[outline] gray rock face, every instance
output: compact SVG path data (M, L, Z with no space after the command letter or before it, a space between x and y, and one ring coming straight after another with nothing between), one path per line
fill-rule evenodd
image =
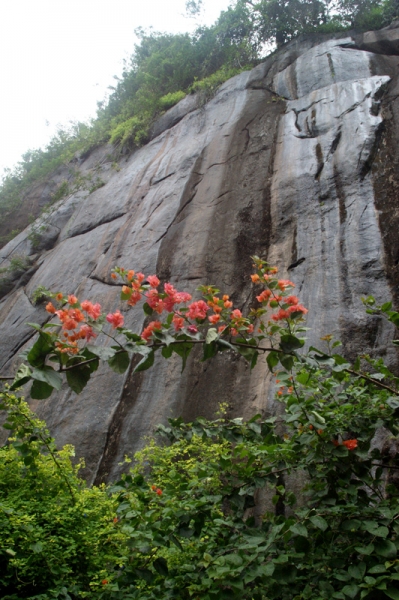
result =
M388 347L393 331L378 318L365 315L359 296L373 294L378 300L397 299L399 251L398 168L399 111L397 82L398 29L364 34L308 37L290 44L250 72L244 72L224 84L212 100L198 109L192 96L171 109L154 128L152 141L129 157L117 173L106 169L106 148L102 152L103 170L108 173L106 185L92 193L71 196L52 207L51 214L36 223L43 236L33 248L28 229L1 250L0 265L8 269L14 256L29 255L32 265L28 278L16 281L0 302L0 366L5 374L16 368L18 351L31 341L32 333L26 322L44 322L48 318L42 306L32 305L33 292L40 286L99 301L105 310L124 310L127 325L140 332L144 322L141 311L120 306L119 289L110 277L110 269L117 265L157 274L163 280L192 293L201 282L218 285L244 312L256 297L250 278L252 253L264 256L296 283L301 298L310 310L308 343L319 345L321 336L330 333L344 340L344 350L350 357L363 350L384 355L394 365L397 358ZM199 362L200 354L194 351L183 374L179 360L158 360L152 370L140 374L119 376L102 367L79 397L67 389L33 406L49 425L59 444L74 443L78 456L85 456L87 479L98 482L115 478L124 455L133 453L158 423L178 414L189 420L199 415L213 417L219 402L229 402L229 415L249 417L257 412L268 414L278 411L272 382L264 360L251 373L243 360L225 353L209 363ZM89 169L94 157L86 158Z

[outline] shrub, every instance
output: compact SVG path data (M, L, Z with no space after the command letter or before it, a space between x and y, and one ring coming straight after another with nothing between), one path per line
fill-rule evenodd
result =
M172 92L167 94L159 99L159 105L161 110L165 111L177 104L179 102L186 97L186 93L182 91L178 91L176 92Z
M18 600L26 598L38 598L48 600L59 597L91 597L94 588L100 586L108 565L117 563L118 547L123 541L123 536L114 525L116 498L108 495L104 488L89 488L77 475L83 463L72 466L71 459L74 455L73 447L67 446L58 451L43 422L36 418L23 400L7 393L0 395L0 407L8 411L8 419L5 426L12 432L8 444L0 449L0 587L2 600Z

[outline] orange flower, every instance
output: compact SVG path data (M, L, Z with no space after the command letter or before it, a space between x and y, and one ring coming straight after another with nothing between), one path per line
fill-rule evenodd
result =
M111 273L111 278L115 280L117 279L117 274L115 273Z
M271 291L268 289L266 290L264 290L260 295L256 296L257 300L260 302L264 302L268 300L271 295Z
M144 329L141 335L141 337L147 341L148 341L151 336L153 331L156 330L161 330L162 328L162 323L158 321L153 321Z
M358 443L357 439L349 439L351 440L346 440L341 443L349 450L353 450L358 447Z
M71 305L73 305L77 303L78 301L77 297L73 295L68 295L68 303Z
M260 280L260 278L258 274L252 274L251 277L252 282L255 283L259 282Z
M277 284L281 291L283 291L288 287L296 287L294 286L296 285L289 280L278 280L278 284Z
M161 489L157 488L156 493L158 496L161 496L163 492L162 491Z
M226 308L230 308L234 305L233 304L231 301L227 300L224 303L224 307Z
M117 523L118 521L118 517L114 517L113 519L113 523Z
M56 310L52 303L50 301L46 306L45 308L47 312L49 312L51 314L55 314Z
M220 320L220 316L219 314L215 314L208 317L208 321L209 320L211 324L215 324Z
M135 273L134 270L129 270L127 274L127 280L130 281L133 279Z
M133 290L129 287L125 285L123 285L122 288L122 293L126 295L131 295Z
M101 581L102 585L104 585L108 584L108 580L105 579Z
M58 293L57 295L56 293L56 299L59 301L63 300L63 295L62 293Z

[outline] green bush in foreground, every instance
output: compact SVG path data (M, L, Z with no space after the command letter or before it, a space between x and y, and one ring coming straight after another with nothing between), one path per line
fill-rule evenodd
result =
M165 323L151 321L140 336L123 327L124 316L118 311L102 316L100 304L52 294L64 309L57 310L50 301L45 308L61 320L36 327L40 335L27 353L10 389L0 395L8 416L5 426L10 432L9 444L0 450L0 587L3 600L49 600L53 598L115 600L229 600L399 599L399 423L399 378L380 360L363 354L352 364L336 350L340 344L329 335L322 337L323 347L304 351L303 318L307 311L291 293L293 282L276 277L277 269L253 256L257 272L250 276L260 292L256 298L262 307L251 310L247 318L216 287L200 286L204 299L174 308L193 299L166 282L162 293L158 277L116 268L113 277L122 276L122 300L134 306L142 299L145 314L167 312ZM31 396L45 399L66 380L74 392L82 391L102 359L119 374L126 371L135 352L143 357L136 370L152 368L156 350L167 360L176 351L184 363L194 344L203 346L203 361L225 351L241 354L253 367L264 354L282 404L282 413L270 418L197 420L187 425L177 418L158 428L167 444L151 442L135 456L134 467L110 488L88 488L71 465L71 447L58 452L43 423L34 417L25 403L10 392L32 379ZM88 343L107 322L126 342L110 348ZM372 297L363 299L368 311L378 320L384 316L397 328L399 316L390 303L377 307ZM47 364L53 357L58 361L58 371Z
M121 532L115 525L116 498L106 493L105 488L87 487L77 474L82 463L72 466L73 447L67 446L58 452L43 423L32 414L25 402L10 394L2 394L0 398L0 408L8 410L9 416L5 426L11 430L11 437L7 445L0 449L0 597L4 600L17 600L25 598L48 600L55 598L75 598L92 597L96 587L101 586L101 581L108 566L116 563L120 544L124 541Z

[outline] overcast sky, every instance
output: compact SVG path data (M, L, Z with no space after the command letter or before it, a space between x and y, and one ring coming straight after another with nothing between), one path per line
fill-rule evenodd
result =
M124 59L132 53L135 41L134 30L140 26L147 28L151 26L157 31L180 32L192 30L195 26L193 19L185 18L185 0L0 0L0 178L5 167L12 167L25 151L45 145L59 124L67 124L69 120L85 120L96 115L96 102L103 99L109 85L115 83L112 76L121 74ZM204 0L204 12L200 22L210 24L216 20L221 11L229 5L229 0Z

